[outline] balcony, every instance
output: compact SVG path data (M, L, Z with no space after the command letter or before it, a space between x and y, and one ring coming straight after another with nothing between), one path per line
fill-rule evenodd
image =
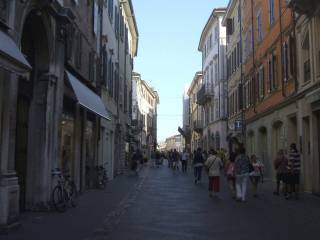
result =
M201 132L202 134L203 126L202 121L198 120L197 120L193 122L193 130L200 134Z
M315 14L319 15L320 13L320 5L319 0L288 0L288 6L293 8L297 13L302 14L311 15Z
M131 124L133 129L133 133L137 134L141 132L143 128L143 121L141 120L134 119L133 121L132 119L132 124Z
M197 94L197 104L201 105L205 105L207 102L211 100L211 99L214 95L214 88L211 84L209 85L205 85L204 83L200 89Z

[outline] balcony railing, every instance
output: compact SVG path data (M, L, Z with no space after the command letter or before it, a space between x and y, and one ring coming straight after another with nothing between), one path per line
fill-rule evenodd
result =
M214 95L214 88L212 84L203 84L199 91L198 90L197 97L197 104L201 105L205 105Z
M201 133L203 129L203 122L201 120L197 120L193 122L193 130L199 133Z

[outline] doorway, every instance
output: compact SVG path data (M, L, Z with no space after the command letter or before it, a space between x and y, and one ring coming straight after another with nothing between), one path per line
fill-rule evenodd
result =
M26 57L32 68L29 80L19 79L18 84L18 90L16 114L16 131L15 154L15 166L18 178L20 189L20 208L23 212L26 208L27 196L29 191L30 198L34 199L35 197L31 189L28 189L28 186L36 188L34 182L28 184L30 178L36 179L39 172L32 168L31 163L35 164L41 160L32 158L29 157L30 153L33 153L40 149L36 149L30 145L43 141L37 138L41 136L34 133L39 130L37 124L34 120L39 119L44 114L39 108L35 108L40 104L37 102L43 102L43 89L44 85L39 84L39 79L43 73L48 72L49 64L49 52L46 31L41 16L37 15L35 11L31 11L24 24L21 40L21 51ZM39 156L40 155L34 154L34 156Z

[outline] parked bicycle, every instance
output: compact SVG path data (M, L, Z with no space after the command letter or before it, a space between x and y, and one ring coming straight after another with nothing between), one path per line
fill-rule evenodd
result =
M53 189L51 196L51 200L53 205L56 209L57 211L62 212L66 211L67 207L71 206L72 207L76 207L77 203L76 198L77 200L77 189L75 183L70 179L70 175L67 175L63 176L59 168L56 168L54 172L53 171L53 176L57 176L58 178L57 184Z
M107 173L105 168L103 166L99 166L97 167L98 169L98 188L101 189L105 189L106 185L108 181Z

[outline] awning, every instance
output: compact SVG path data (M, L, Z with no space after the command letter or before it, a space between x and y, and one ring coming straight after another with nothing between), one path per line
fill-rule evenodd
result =
M3 68L9 71L19 74L25 74L29 72L32 68L18 47L12 39L4 32L0 30L0 68Z
M76 96L79 105L80 105L84 107L98 115L108 120L111 120L110 114L108 113L102 100L99 96L86 86L82 83L73 75L70 72L66 71L67 77Z

